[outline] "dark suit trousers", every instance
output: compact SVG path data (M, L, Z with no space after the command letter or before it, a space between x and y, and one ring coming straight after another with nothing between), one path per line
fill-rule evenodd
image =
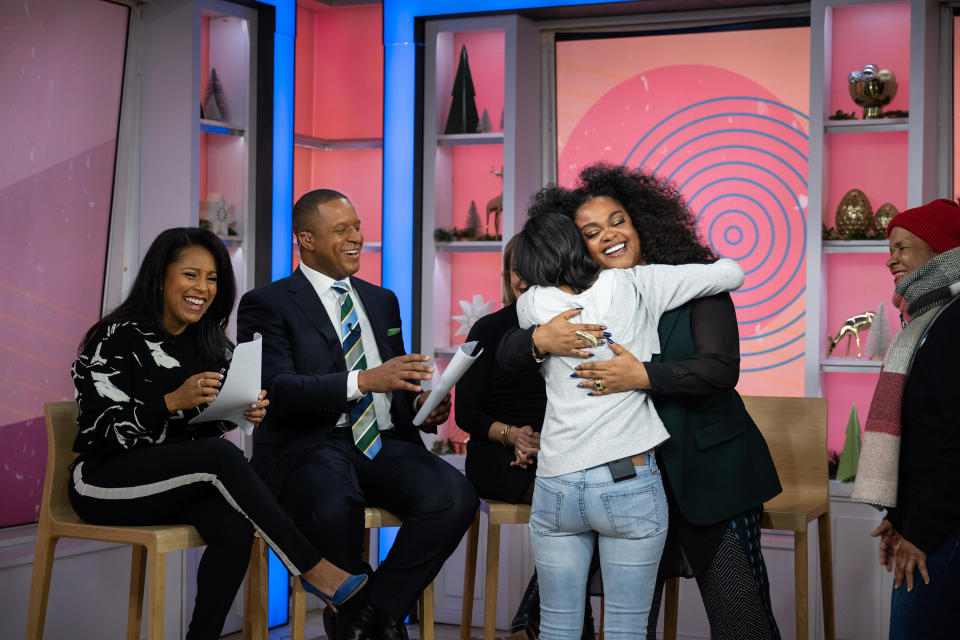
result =
M383 507L404 520L390 552L372 575L364 591L373 606L398 621L405 617L420 593L435 577L473 520L478 504L477 496L471 485L459 471L421 446L405 441L388 431L382 434L382 449L372 461L368 459L354 446L349 429L336 429L329 439L312 450L290 474L280 501L313 544L324 551L327 559L352 573L369 571L362 558L365 506Z

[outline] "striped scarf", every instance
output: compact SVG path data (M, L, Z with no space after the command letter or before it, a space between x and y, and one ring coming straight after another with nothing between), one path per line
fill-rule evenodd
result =
M929 329L939 314L960 292L960 248L955 248L937 255L897 282L893 303L901 310L903 323L886 354L868 413L852 499L879 507L896 507L897 498L902 408L905 387L916 353L922 345Z

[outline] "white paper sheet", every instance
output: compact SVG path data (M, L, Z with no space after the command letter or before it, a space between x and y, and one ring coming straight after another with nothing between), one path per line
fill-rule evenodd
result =
M254 425L245 419L244 414L258 398L261 387L262 342L260 333L255 333L252 341L236 345L224 383L216 398L202 413L190 420L190 424L218 420L226 420L234 423L249 436L253 433Z
M431 393L424 402L413 421L414 426L421 426L429 413L435 409L482 352L482 347L476 354L471 355L476 347L477 341L472 341L463 344L455 353L450 363L446 368L439 380L434 382Z

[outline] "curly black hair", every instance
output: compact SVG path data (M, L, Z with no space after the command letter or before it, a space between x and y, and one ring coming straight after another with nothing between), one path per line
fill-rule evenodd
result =
M676 264L714 260L717 256L701 242L696 229L696 218L677 189L669 182L653 174L600 162L584 168L579 175L577 186L572 190L550 184L535 194L527 214L533 216L548 212L561 213L574 220L578 208L592 198L607 197L617 201L629 215L641 241L644 258L647 263Z

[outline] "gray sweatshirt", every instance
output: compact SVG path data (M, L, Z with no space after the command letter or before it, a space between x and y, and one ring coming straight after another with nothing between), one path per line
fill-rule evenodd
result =
M629 269L603 269L594 284L576 296L554 287L531 286L517 301L518 324L523 328L545 323L561 312L574 308L584 310L570 322L604 324L616 342L644 362L660 351L657 329L662 314L695 298L732 290L742 286L744 275L738 264L726 258L712 264L658 265L639 266ZM635 390L588 397L588 389L576 388L580 379L570 377L581 358L551 355L540 368L546 382L547 402L537 469L537 476L552 477L590 468L620 458L651 450L670 437L645 391ZM614 354L607 345L591 349L594 361L609 360Z

